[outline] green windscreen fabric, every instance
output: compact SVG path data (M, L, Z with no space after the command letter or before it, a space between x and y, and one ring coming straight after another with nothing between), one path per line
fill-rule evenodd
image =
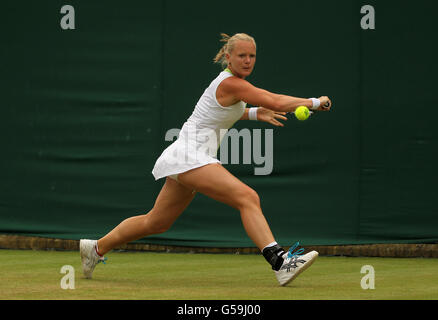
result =
M232 14L221 5L198 0L185 2L173 0L139 1L75 1L69 4L74 10L74 29L62 29L61 22L67 11L60 12L66 3L58 1L40 3L32 1L18 2L6 0L1 15L1 134L0 233L69 239L100 238L127 217L149 212L165 180L155 181L151 173L155 160L171 142L166 135L180 128L189 116L204 90L221 70L211 61L221 46L219 33L246 32L257 41L257 64L248 82L272 92L301 97L331 96L334 104L332 112L316 114L303 123L291 117L282 128L255 121L238 121L234 128L239 132L249 132L250 143L261 137L263 142L261 154L273 161L270 175L254 175L254 169L263 167L252 154L251 163L243 162L243 150L249 141L241 142L239 164L225 163L224 167L259 193L263 211L278 242L285 245L298 241L304 245L322 245L376 243L429 243L438 241L438 201L436 195L438 128L433 123L438 113L434 105L434 95L437 53L433 43L435 32L432 23L437 6L429 1L368 1L375 10L375 29L361 29L361 1L253 1L233 3ZM138 240L143 243L208 247L246 247L254 245L244 231L238 211L198 193L192 203L167 232ZM272 152L265 148L272 137Z
M130 8L117 2L83 1L74 4L76 30L63 30L60 26L64 1L28 2L25 10L17 2L9 1L6 6L7 15L3 18L2 73L2 139L1 232L50 236L64 238L92 235L107 229L119 219L150 208L153 193L157 190L150 173L150 167L159 149L160 132L157 125L161 115L161 81L162 6L160 2L133 1Z
M388 5L380 6L376 2L379 23L375 33L363 32L362 37L361 99L362 103L359 114L361 126L360 173L359 213L358 234L363 241L374 241L377 237L382 241L411 241L436 242L438 230L438 205L436 181L438 177L438 129L435 123L438 113L433 103L437 81L434 76L438 70L436 58L438 52L435 44L431 44L436 29L430 24L438 6L434 2L420 1L416 3L391 1Z

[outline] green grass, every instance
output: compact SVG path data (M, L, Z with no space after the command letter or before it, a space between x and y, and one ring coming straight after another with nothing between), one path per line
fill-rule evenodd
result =
M375 300L398 299L408 300L423 299L438 299L438 259L319 257L314 264L287 287L280 287L277 283L274 273L261 255L200 254L132 252L114 252L108 255L107 265L98 264L92 280L86 279L82 275L79 252L58 251L0 250L0 299L61 299L65 300L76 299L206 300L295 300L328 300L344 299L349 300ZM72 265L75 269L75 290L66 290L61 288L60 283L63 276L60 272L62 265ZM363 276L360 272L363 265L372 265L375 271L375 289L362 290L360 283Z

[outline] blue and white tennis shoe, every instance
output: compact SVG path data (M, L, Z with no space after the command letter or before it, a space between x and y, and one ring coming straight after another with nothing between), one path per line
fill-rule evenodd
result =
M309 267L310 267L319 255L317 251L312 251L306 254L302 255L305 249L301 248L299 251L293 252L299 245L298 241L295 245L290 248L288 252L283 255L284 262L278 271L274 271L277 278L281 286L285 286L296 278L300 274Z

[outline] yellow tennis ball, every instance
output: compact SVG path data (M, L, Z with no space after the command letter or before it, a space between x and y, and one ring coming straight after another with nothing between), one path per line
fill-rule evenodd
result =
M295 113L296 118L301 121L306 120L309 116L310 115L309 110L307 107L303 106L298 106L300 107L296 108Z

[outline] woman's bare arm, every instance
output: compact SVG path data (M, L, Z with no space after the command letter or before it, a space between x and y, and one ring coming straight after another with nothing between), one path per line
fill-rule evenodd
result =
M246 80L235 77L231 77L224 80L217 89L222 91L219 93L223 96L231 96L238 101L243 101L249 104L266 108L278 112L292 112L299 106L306 106L310 109L313 105L311 99L301 98L279 94L272 93L266 90L255 87ZM321 103L320 110L328 110L329 108L322 107L331 100L327 97L320 97Z

